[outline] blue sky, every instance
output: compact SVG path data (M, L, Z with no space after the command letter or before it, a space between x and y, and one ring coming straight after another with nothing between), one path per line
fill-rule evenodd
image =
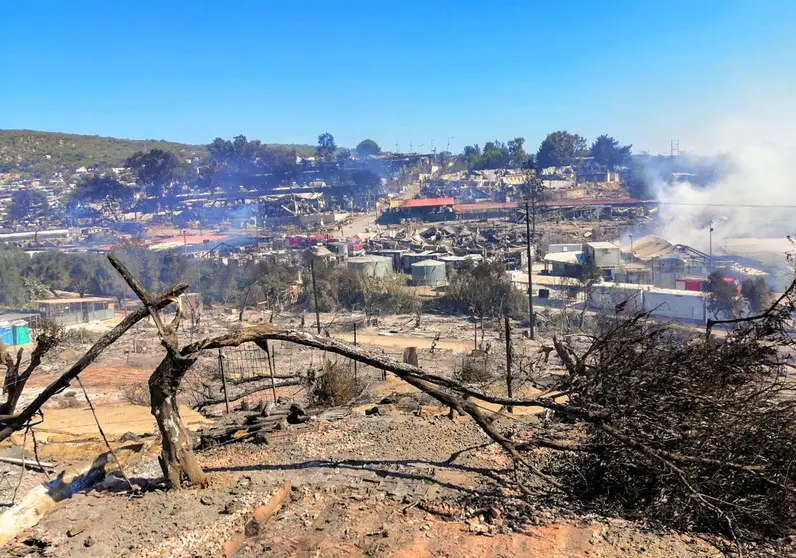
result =
M735 0L524 1L285 2L234 0L228 2L184 1L0 0L0 128L20 128L202 143L239 134L269 142L315 143L319 132L330 131L340 144L350 146L370 136L387 149L430 149L432 139L437 147L460 150L465 144L523 136L533 150L548 132L563 128L591 139L603 132L652 152L667 151L670 139L677 137L685 148L704 119L735 110L739 104L764 102L740 94L751 82L790 92L796 75L796 1Z

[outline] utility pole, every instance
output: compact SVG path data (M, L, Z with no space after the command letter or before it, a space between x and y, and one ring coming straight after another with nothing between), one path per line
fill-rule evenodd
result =
M713 261L712 240L712 233L714 229L713 224L714 226L714 220L711 220L709 228L709 276L713 271Z
M533 217L531 215L528 198L525 201L526 225L527 244L528 274L528 290L529 312L529 324L528 333L531 340L535 340L534 331L533 289L532 282L532 268L531 231L531 220L533 219L534 237L535 239L535 190L533 185L529 183L529 194L533 201Z
M310 260L311 276L313 285L313 289L314 305L316 317L316 330L318 335L322 334L321 333L320 319L318 301L318 295L316 278L314 266L314 256L310 251Z

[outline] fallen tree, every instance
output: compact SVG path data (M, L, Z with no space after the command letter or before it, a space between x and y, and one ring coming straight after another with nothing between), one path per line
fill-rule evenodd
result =
M796 405L793 401L794 387L788 377L788 352L794 344L789 325L796 306L793 284L777 303L760 316L725 323L734 326L723 337L696 335L667 323L655 322L647 314L603 316L594 335L584 336L582 351L562 339L554 339L555 348L568 373L543 396L529 399L501 397L476 391L458 382L332 339L268 324L197 342L182 348L184 357L206 350L274 340L286 341L324 350L392 373L460 413L468 415L521 466L553 486L616 511L661 519L676 525L721 531L735 538L777 535L790 529L796 517L794 490L789 480L791 464L796 458ZM582 443L543 436L517 443L503 436L479 408L476 400L517 407L538 406L586 426L586 440ZM534 467L522 453L536 446L579 454L576 470L555 477ZM711 329L723 322L710 322Z

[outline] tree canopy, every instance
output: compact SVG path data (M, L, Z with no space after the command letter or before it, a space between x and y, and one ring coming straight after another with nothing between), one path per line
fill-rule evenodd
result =
M763 277L751 277L744 280L741 285L741 291L742 295L747 302L750 310L754 313L760 313L767 307L770 302L772 292L768 287Z
M510 147L511 143L523 138L517 138L508 145L498 140L490 141L486 142L482 150L478 144L465 146L461 158L465 165L471 170L481 170L505 168L511 166L513 162ZM518 148L524 153L521 142ZM514 148L516 153L518 145L514 143Z
M612 137L604 134L598 137L592 144L590 150L590 154L596 163L611 168L625 165L630 160L632 145L620 146L619 142Z
M46 195L41 191L29 189L26 189L17 191L12 194L11 203L8 209L8 216L10 220L15 221L27 220L32 221L47 216L51 213L51 209L48 203Z
M586 139L576 134L572 134L566 131L557 131L547 135L546 139L541 143L536 156L536 164L538 169L571 165L576 157L585 155L587 151Z
M80 204L97 203L117 221L120 216L120 212L129 211L133 206L135 198L135 192L132 188L122 183L112 176L94 174L85 176L77 185L71 196L71 201Z
M318 158L325 162L333 162L335 153L337 148L333 135L327 132L319 135L316 153Z
M148 196L159 198L167 194L180 166L179 160L172 152L159 149L153 149L147 152L138 152L134 154L125 161L125 167L133 171L136 176L138 184L145 190Z
M511 168L522 168L526 166L528 161L528 156L524 148L525 138L521 137L516 137L508 142L507 145L509 153L509 160Z
M357 155L361 158L365 158L371 155L375 155L381 153L382 149L374 140L370 139L365 139L359 143L356 147Z
M249 140L243 135L239 135L230 140L216 138L208 147L209 161L199 169L199 182L208 188L214 189L218 187L229 193L238 193L241 187L248 189L258 189L265 186L289 183L297 178L300 172L297 161L296 149L265 145L258 140Z
M720 317L735 317L739 312L739 304L738 289L735 283L727 279L723 270L718 269L713 271L709 274L706 289L710 294L710 301L708 309L713 316Z

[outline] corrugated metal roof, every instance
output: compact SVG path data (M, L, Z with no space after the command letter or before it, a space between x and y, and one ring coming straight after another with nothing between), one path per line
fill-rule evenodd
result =
M31 302L41 305L71 304L84 302L88 303L101 302L111 303L115 302L115 298L101 297L85 297L81 298L70 298L54 299L34 300Z
M31 312L0 312L0 321L5 321L9 322L39 317L40 315L39 313Z
M519 204L515 202L486 202L484 203L458 204L454 205L454 210L458 212L474 212L498 210L509 210L518 208Z
M400 207L404 208L431 207L450 205L453 205L455 201L453 197L443 197L441 198L429 198L409 200L403 203Z

